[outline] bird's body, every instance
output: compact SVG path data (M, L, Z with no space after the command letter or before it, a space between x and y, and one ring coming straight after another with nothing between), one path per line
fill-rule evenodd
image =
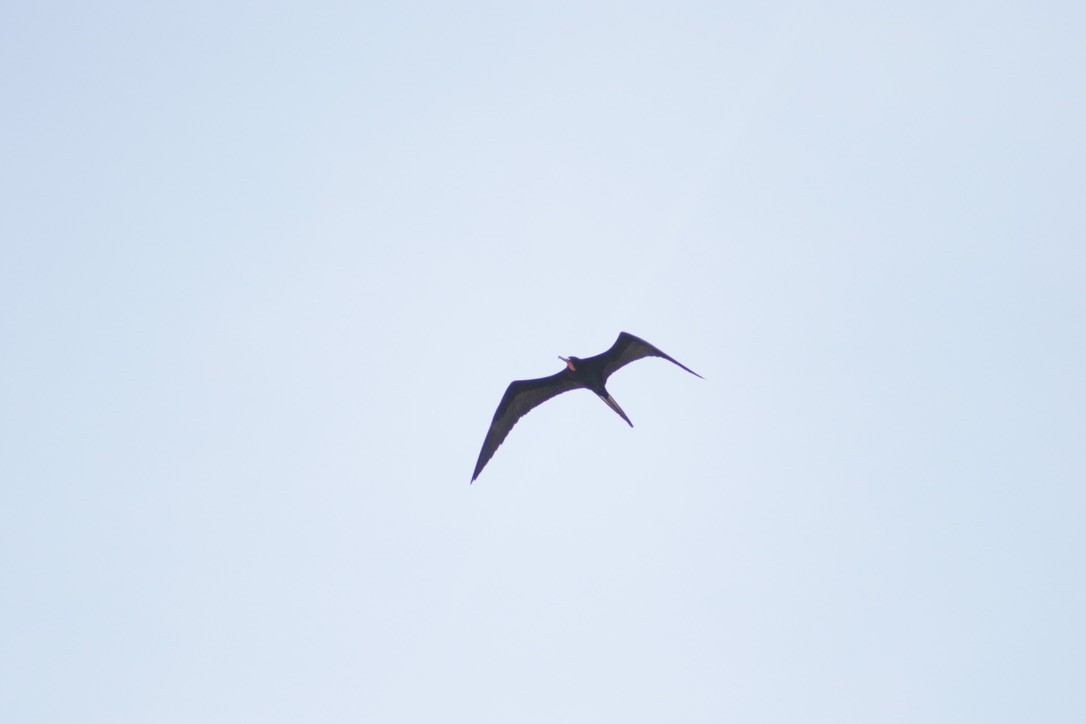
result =
M575 357L562 357L567 367L555 375L536 379L515 381L509 385L497 408L481 450L472 478L473 483L518 420L530 410L557 395L574 389L585 388L593 392L632 427L632 423L618 404L606 389L606 382L610 375L626 364L645 357L656 356L667 360L696 376L700 376L646 341L622 331L610 349L598 355L583 359Z

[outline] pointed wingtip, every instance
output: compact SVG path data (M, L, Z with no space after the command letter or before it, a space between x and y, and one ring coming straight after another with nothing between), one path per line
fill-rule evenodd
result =
M686 371L700 379L705 379L703 376L691 369L680 363L676 362L677 365Z

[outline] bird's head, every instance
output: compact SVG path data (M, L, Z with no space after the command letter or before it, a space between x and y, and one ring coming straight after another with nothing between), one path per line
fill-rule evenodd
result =
M570 371L576 371L576 363L578 363L582 360L576 357L568 357L559 356L559 359L561 359L566 363L567 367Z

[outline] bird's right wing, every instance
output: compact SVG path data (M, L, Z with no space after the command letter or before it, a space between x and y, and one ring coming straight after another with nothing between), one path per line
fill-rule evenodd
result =
M551 376L537 379L514 381L509 385L498 406L482 446L472 478L472 483L476 479L518 420L534 408L557 395L579 387L579 385L563 371Z
M604 380L620 368L636 360L653 356L662 358L671 362L686 371L700 378L701 376L665 353L658 348L642 339L626 332L621 332L612 347L605 352L589 360L602 364Z

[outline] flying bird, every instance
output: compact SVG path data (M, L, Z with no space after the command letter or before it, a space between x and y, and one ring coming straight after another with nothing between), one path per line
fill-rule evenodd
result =
M475 481L518 420L537 406L562 393L579 388L589 389L633 428L633 424L605 387L606 380L617 370L629 363L642 358L656 356L667 360L701 379L698 374L649 343L627 332L621 332L610 349L596 356L585 358L558 356L566 363L566 368L552 376L536 379L514 381L509 385L498 406L481 449L471 482Z

